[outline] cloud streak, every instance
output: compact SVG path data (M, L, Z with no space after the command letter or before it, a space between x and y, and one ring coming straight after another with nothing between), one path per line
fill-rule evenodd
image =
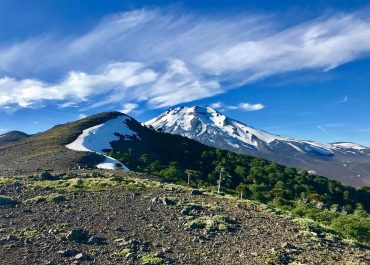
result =
M212 104L211 103L211 107L222 110L241 110L249 112L252 111L256 111L264 109L265 107L263 104L259 103L255 103L255 104L244 102L240 103L237 105L225 105L221 102L216 102Z
M345 95L342 99L336 102L338 104L345 103L350 99L346 96Z
M222 93L230 89L270 76L294 71L307 70L327 71L346 63L368 55L370 51L370 19L362 13L340 14L321 17L294 25L283 25L278 17L248 14L237 14L231 17L216 15L185 14L177 10L148 10L144 9L110 16L106 18L88 32L79 36L60 37L48 35L0 47L0 107L29 107L40 106L46 102L56 102L62 106L68 106L81 102L92 108L116 103L120 109L127 104L145 104L151 108L165 107L208 97ZM263 104L246 104L238 107L247 111L263 109Z
M89 108L93 108L116 103L121 103L133 101L145 101L150 107L162 107L176 104L210 96L221 92L217 82L197 79L182 61L174 60L163 70L158 72L138 62L113 63L108 65L100 72L93 74L89 74L82 72L70 72L66 78L57 84L51 84L33 79L17 80L13 78L5 77L0 80L0 106L6 106L15 105L23 108L36 106L41 103L47 101L63 101L62 107L72 106L82 102L89 103ZM124 105L124 110L129 111L133 110L132 105L137 103L128 103ZM93 96L99 97L99 100L94 100Z

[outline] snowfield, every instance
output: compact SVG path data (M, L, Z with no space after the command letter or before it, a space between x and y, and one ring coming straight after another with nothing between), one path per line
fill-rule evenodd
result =
M362 150L366 150L367 148L361 145L349 142L344 142L340 143L333 143L332 145L337 148L347 149Z
M76 140L71 143L66 145L66 148L77 151L93 152L105 157L105 161L102 163L97 165L97 168L106 169L116 169L129 170L127 167L117 160L113 158L106 155L103 150L112 149L110 142L119 140L119 136L115 135L117 133L120 135L125 136L128 141L127 137L132 137L136 136L139 139L138 135L127 126L126 121L132 119L129 117L124 115L116 118L90 128L83 130L82 134L78 136Z

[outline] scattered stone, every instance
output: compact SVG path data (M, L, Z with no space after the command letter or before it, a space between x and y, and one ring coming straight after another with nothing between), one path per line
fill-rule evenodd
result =
M148 252L146 251L150 251L151 247L151 244L148 242L144 242L140 247L141 251Z
M63 250L56 252L63 257L69 257L76 256L78 252L77 250L73 249L65 249L67 250Z
M162 203L167 206L174 205L176 204L175 201L172 200L166 197L163 197L162 199Z
M19 239L17 236L13 235L9 235L6 237L6 241L18 241Z
M283 242L285 243L282 243L281 247L287 249L297 249L297 248L294 244L287 242Z
M44 171L46 172L44 172L39 175L40 180L53 180L57 179L57 177L52 175L50 172Z
M195 189L194 189L191 191L191 195L196 196L203 195L203 192L199 190Z
M70 241L73 241L79 243L86 243L89 237L88 231L87 231L83 229L74 229L67 234L66 239Z
M83 261L87 261L92 259L89 255L83 252L81 253L80 253L74 256L75 261L76 260Z
M102 245L106 243L106 239L102 237L94 236L93 236L89 238L87 243L89 244L98 245Z
M159 197L155 197L151 199L151 203L156 204L154 203L159 203Z
M141 243L139 241L135 240L130 240L128 244L129 247L133 249L138 249Z
M124 231L125 230L121 227L117 227L115 230L115 232L119 233L123 233Z
M170 192L175 192L175 188L173 187L168 187L164 189L167 191Z

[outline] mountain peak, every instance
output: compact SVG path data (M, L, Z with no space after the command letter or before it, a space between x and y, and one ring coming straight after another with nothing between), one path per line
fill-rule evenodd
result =
M356 178L367 175L367 164L370 158L370 149L354 143L337 143L329 144L306 140L301 140L269 133L250 126L226 116L210 106L196 106L186 107L182 106L167 111L144 124L168 133L181 135L193 139L210 146L238 153L260 157L278 163L288 166L301 168L308 171L313 171L325 176L339 176L345 178L351 177Z
M185 106L181 106L171 109L170 109L166 112L174 112L172 111L179 112L179 111L196 114L203 113L215 113L222 114L212 107L208 105L204 105L200 106L201 105L196 105L194 106L189 106L191 107Z
M146 125L150 125L157 129L160 128L166 132L180 134L195 139L201 137L210 139L216 135L228 138L227 142L237 146L241 145L248 149L257 147L258 143L258 139L268 144L276 139L281 139L282 137L275 135L256 129L226 116L210 106L193 106L191 107L176 107L178 108L168 110L157 117L145 123Z

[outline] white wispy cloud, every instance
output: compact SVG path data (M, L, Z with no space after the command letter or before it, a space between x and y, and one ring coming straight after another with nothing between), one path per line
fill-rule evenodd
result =
M317 127L318 129L326 134L329 134L328 130L322 126L321 125L317 125Z
M217 109L221 108L223 105L223 103L221 102L215 102L209 105L212 106L210 107Z
M265 107L263 104L259 103L251 104L253 103L244 102L240 103L237 105L225 105L224 103L220 102L216 102L212 104L211 103L211 107L222 110L235 110L252 111L256 111L264 109Z
M78 102L84 102L91 101L92 96L105 95L94 102L91 103L90 108L103 106L114 103L136 101L145 101L152 107L162 107L191 101L200 98L208 97L216 94L222 92L217 82L204 80L201 78L196 78L192 72L188 69L184 62L178 60L174 60L163 70L158 72L138 62L112 63L108 65L99 72L93 74L89 74L82 72L70 72L66 78L57 84L52 84L32 79L17 80L13 78L5 77L0 80L0 106L16 105L20 107L31 107L45 101L64 101L63 107L72 106Z
M264 105L259 103L255 104L245 103L241 103L239 106L239 108L245 111L255 111L260 110L264 108L266 107Z
M189 14L176 10L149 10L144 9L115 15L106 18L88 32L79 36L65 36L61 38L51 34L0 47L0 101L0 107L33 107L51 101L66 107L82 102L93 108L109 104L147 104L150 108L164 107L212 96L244 84L277 74L308 69L327 71L350 61L366 56L370 53L370 19L365 13L337 14L322 17L291 26L283 25L279 16L259 15L240 13L232 16ZM238 107L247 111L262 109L264 105L247 103ZM56 76L53 81L45 81L49 75ZM343 102L349 99L344 97Z
M349 99L347 96L345 96L340 100L335 103L339 103L338 104L347 102Z
M122 110L121 108L121 112L127 114L131 112L137 108L138 108L139 105L135 103L126 103L125 105L124 103Z

